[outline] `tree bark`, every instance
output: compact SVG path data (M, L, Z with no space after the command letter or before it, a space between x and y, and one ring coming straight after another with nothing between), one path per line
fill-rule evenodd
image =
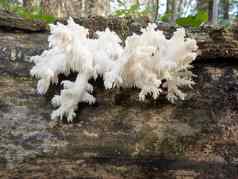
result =
M208 5L210 0L197 0L197 9L199 10L208 11Z
M176 24L177 14L177 0L172 0L172 3L171 14L172 12L171 17L171 22L174 26Z
M218 22L219 8L219 2L221 1L217 0L213 0L213 6L212 15L213 13L212 18L212 24L216 25Z
M159 0L155 0L154 5L155 9L154 7L154 13L153 18L154 16L154 22L156 22L158 18L159 14L160 3L159 5L160 1Z
M212 24L213 16L213 0L209 0L208 5L208 21L211 25Z
M229 10L230 4L229 0L223 0L223 16L224 20L229 20Z
M209 3L209 8L208 12L209 18L209 23L215 25L217 25L218 21L218 17L219 13L218 15L219 9L219 0L210 0Z
M39 7L40 3L41 0L23 0L23 8L24 6L27 10L32 11L34 7Z
M172 1L171 0L167 0L166 3L166 14L172 13L171 12L172 8L171 3L172 5Z

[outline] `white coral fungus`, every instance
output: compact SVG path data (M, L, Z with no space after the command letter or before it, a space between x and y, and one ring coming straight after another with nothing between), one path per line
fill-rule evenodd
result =
M192 61L196 58L197 45L194 39L185 38L185 29L178 29L171 39L166 39L162 31L155 31L155 24L149 24L147 28L142 29L142 34L138 35L134 34L126 39L125 47L120 46L121 41L117 34L107 29L101 32L96 32L98 39L88 39L88 29L76 24L71 17L66 25L59 23L56 25L50 25L51 34L49 37L49 50L45 50L41 55L32 57L32 60L35 64L31 71L31 75L40 79L37 86L37 90L39 94L45 94L51 83L58 83L58 75L63 74L67 75L71 72L77 72L78 74L75 81L62 81L63 89L60 94L55 96L52 100L52 104L57 108L52 114L52 119L60 118L61 119L65 116L69 122L73 120L79 102L85 102L91 104L95 103L96 99L92 95L93 87L88 81L92 78L96 79L99 75L103 77L105 89L110 89L114 87L136 87L140 89L139 98L141 101L145 100L146 95L151 95L155 100L165 88L167 92L167 99L172 102L179 98L183 100L186 96L179 88L185 86L191 87L194 83L192 80L193 74L190 70Z

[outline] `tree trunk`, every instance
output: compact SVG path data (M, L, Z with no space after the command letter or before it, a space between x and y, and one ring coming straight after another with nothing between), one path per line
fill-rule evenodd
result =
M24 7L30 11L32 11L34 7L36 7L40 5L40 0L23 0L23 7Z
M224 20L229 20L229 7L230 5L229 0L223 0L223 16Z
M160 3L159 5L160 1L158 0L152 1L154 2L154 6L153 4L154 8L154 13L153 18L154 16L153 20L154 18L154 22L156 22L158 18L159 14Z
M172 5L171 14L172 12L171 17L171 22L174 26L176 24L177 12L177 1L176 0L172 0Z
M60 18L66 18L70 16L77 18L78 17L83 17L92 15L107 16L110 12L110 1L108 0L76 0L78 1L72 0L43 0L43 7L46 14L53 15Z
M167 0L166 7L166 14L168 15L168 19L170 23L174 25L176 22L177 8L176 4L177 6L176 0Z
M218 22L219 8L219 0L213 0L213 8L212 15L213 13L212 18L212 24L216 25Z
M178 7L177 6L178 10L177 11L179 16L183 14L183 9L184 11L183 6L183 1L185 0L179 0Z
M170 14L171 12L172 6L171 8L172 1L171 0L167 0L166 3L166 14Z
M54 16L58 17L58 12L57 14L58 9L57 2L60 3L60 0L56 1L57 0L42 0L42 7L45 14Z
M219 13L218 15L219 9L219 0L210 0L209 3L209 13L208 11L209 17L209 23L215 25L218 23L218 17Z
M213 16L213 0L209 0L208 5L208 20L209 24L212 24Z
M208 11L208 5L210 0L197 0L197 9L199 10Z

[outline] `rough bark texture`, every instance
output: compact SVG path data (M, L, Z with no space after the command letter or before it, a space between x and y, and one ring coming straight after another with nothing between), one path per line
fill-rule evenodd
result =
M130 89L105 91L100 80L94 82L96 87L95 92L97 99L97 104L93 106L80 104L77 117L72 125L64 122L55 122L50 120L50 115L52 108L49 101L54 93L58 93L60 87L52 87L47 96L40 96L36 94L36 80L29 77L29 71L32 65L28 60L30 56L38 54L47 47L47 33L0 32L0 178L92 178L119 179L123 178L134 179L151 179L156 178L171 179L232 179L238 176L238 133L238 65L237 42L232 38L233 32L220 29L205 28L207 29L188 30L188 36L196 37L202 53L195 64L193 71L197 76L195 85L193 90L188 90L188 95L185 101L180 101L176 104L171 104L162 98L157 101L138 102L138 91ZM96 29L103 29L108 26L115 30L123 37L134 31L138 32L139 23L135 22L129 25L122 20L93 18L83 22L78 21L91 28L92 32ZM164 29L169 37L174 29L160 25L160 29Z

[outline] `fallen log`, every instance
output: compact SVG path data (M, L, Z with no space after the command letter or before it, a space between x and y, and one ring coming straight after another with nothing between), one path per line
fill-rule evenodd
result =
M15 14L4 10L0 10L0 27L1 29L4 28L8 30L10 29L19 30L29 31L33 32L42 31L46 31L48 27L47 23L39 20L32 20L21 17Z
M97 99L97 104L93 106L79 105L78 115L73 124L67 124L63 121L56 122L49 119L52 108L49 101L53 95L49 92L45 97L36 94L36 81L29 76L29 71L32 65L29 61L29 57L40 53L47 48L47 32L41 33L23 30L15 32L1 30L0 35L0 178L126 178L130 179L139 178L197 178L201 179L208 178L235 178L238 174L237 168L238 128L238 83L237 42L233 36L236 32L218 27L205 27L196 29L187 29L187 36L196 38L201 52L194 66L193 72L198 76L193 90L189 91L185 101L179 101L176 105L168 103L166 100L139 102L135 90L116 90L106 91L99 85L95 85L95 95ZM95 30L102 30L108 26L119 34L123 38L134 32L139 33L139 29L146 25L130 19L124 19L93 17L86 20L81 19L77 22L90 28L92 37ZM175 28L160 24L159 28L163 29L169 38ZM53 93L57 93L57 89L53 89ZM95 83L100 84L100 80Z
M222 27L210 26L194 28L186 28L186 32L188 37L196 38L199 48L200 54L197 58L197 60L222 58L229 59L234 59L238 58L238 45L237 30L233 30ZM90 37L95 37L94 33L98 30L103 30L107 27L116 32L123 40L127 37L133 33L140 33L140 29L144 27L150 22L145 18L140 19L124 18L111 17L107 18L95 16L95 17L84 18L74 19L77 23L86 27L90 29ZM33 32L42 31L48 32L49 28L47 23L39 20L28 20L9 12L0 10L0 25L2 32L5 28L5 32L10 30L16 30ZM162 30L166 33L169 38L176 29L175 27L165 24L158 24L158 29ZM10 41L4 45L7 47L10 42L10 46L12 46ZM61 22L65 23L65 20L58 20ZM46 37L49 33L45 33ZM43 49L47 48L45 46Z

